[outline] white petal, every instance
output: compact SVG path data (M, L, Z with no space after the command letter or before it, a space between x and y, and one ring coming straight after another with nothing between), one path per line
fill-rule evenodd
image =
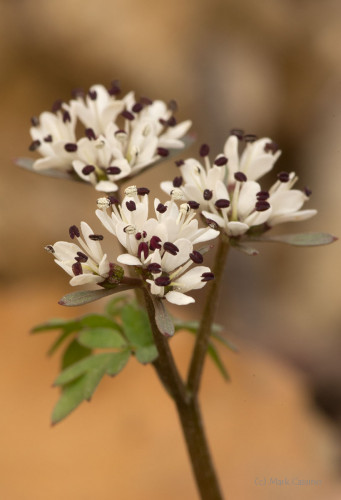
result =
M132 265L141 266L142 264L140 260L136 257L132 255L128 254L122 254L117 257L117 261L120 263L127 265Z
M77 276L74 276L69 282L71 286L77 286L86 284L91 283L93 284L98 283L104 281L104 277L92 274L85 273Z
M250 227L246 224L241 222L236 221L232 221L227 224L227 232L229 236L238 236L244 234L249 228Z
M207 211L202 211L203 216L208 219L212 220L217 223L219 227L225 227L225 222L223 218L223 217L220 216Z
M193 289L200 289L204 287L206 283L205 281L202 281L202 274L205 273L210 272L210 268L206 266L196 266L191 269L181 276L175 279L176 283L175 286L179 286L183 292L186 292Z
M105 180L100 180L96 185L95 189L98 191L104 192L107 193L114 192L118 190L118 186L114 182Z
M196 302L195 301L192 297L186 295L180 292L174 291L169 291L165 296L168 302L178 305L186 305L192 303Z

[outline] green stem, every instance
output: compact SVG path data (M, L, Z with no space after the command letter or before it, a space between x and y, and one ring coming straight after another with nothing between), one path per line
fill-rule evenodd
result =
M215 258L215 263L212 269L215 277L211 284L210 289L208 292L205 305L203 311L200 325L197 334L196 341L192 355L188 376L187 387L191 394L198 394L206 354L209 342L214 317L217 307L219 291L221 283L226 260L229 249L229 241L223 233L220 238Z

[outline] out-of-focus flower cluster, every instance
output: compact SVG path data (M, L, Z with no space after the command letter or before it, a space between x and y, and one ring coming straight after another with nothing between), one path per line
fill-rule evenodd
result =
M193 158L176 162L182 174L169 181L164 182L160 185L165 192L171 193L173 189L180 190L190 206L200 211L209 224L218 227L230 237L239 237L256 229L260 234L273 226L284 222L304 220L309 218L316 214L315 209L300 210L311 194L307 188L303 191L292 189L298 179L294 172L282 172L277 175L277 180L268 190L264 190L257 181L272 169L281 152L273 141L267 138L258 139L252 135L246 135L240 130L233 130L225 143L223 153L218 155L212 164L209 158L209 146L203 145L200 149L201 162ZM239 148L243 141L246 145L240 155Z
M38 117L33 117L30 131L33 141L30 146L30 151L37 151L43 156L34 162L33 169L37 171L61 170L92 184L96 190L108 193L117 191L119 181L135 174L144 168L169 155L169 151L184 148L183 139L191 125L191 121L187 120L178 124L174 115L177 104L173 101L168 104L160 100L153 101L147 98L136 99L134 92L129 92L124 98L119 99L120 89L118 83L114 81L108 91L103 85L93 85L86 95L81 89L74 91L72 100L68 103L56 101L51 112L44 112Z
M125 190L125 196L121 204L112 196L99 199L96 214L106 229L116 237L126 252L118 256L117 261L121 264L135 267L143 284L149 288L151 293L160 298L166 298L169 302L182 305L194 302L194 299L186 294L191 290L202 288L206 283L214 278L209 267L202 265L204 251L194 250L194 245L212 240L218 236L219 232L209 227L199 228L193 209L185 202L178 207L176 201L182 197L180 190L173 190L171 198L163 204L158 198L154 200L154 217L149 217L148 196L149 191L146 187L138 189L134 185ZM94 234L86 222L81 222L82 239L79 228L71 226L69 232L71 238L77 240L78 244L66 242L58 242L45 248L54 255L56 262L71 276L70 285L77 285L88 283L106 283L112 270L117 269L116 265L109 262L106 254L102 251L100 242L104 235Z

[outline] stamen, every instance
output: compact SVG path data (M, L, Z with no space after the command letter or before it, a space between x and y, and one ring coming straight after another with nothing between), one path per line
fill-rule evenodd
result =
M167 206L162 204L163 203L159 203L157 207L156 208L157 211L162 214L163 213L165 213L167 209Z
M227 208L230 206L230 201L226 199L220 199L215 202L215 205L218 209L222 209Z
M205 157L209 155L210 149L208 145L206 144L204 144L200 147L199 154L201 157Z
M53 139L51 134L50 134L45 137L44 138L44 142L52 142Z
M141 260L142 253L145 260L147 258L149 253L148 244L145 242L140 242L138 248L138 259L139 257Z
M160 276L155 279L154 282L157 286L166 286L170 285L171 281L169 277L167 276Z
M133 105L132 110L135 113L139 113L143 108L143 106L141 102L138 102Z
M106 169L106 173L110 175L117 175L121 173L121 169L119 167L115 166L111 166L107 168Z
M111 205L119 205L119 203L120 203L118 199L113 196L108 196L108 199Z
M94 241L102 241L104 239L103 235L95 234L91 234L93 235L89 235L89 239L90 239Z
M177 255L178 251L179 253L179 248L177 246L170 242L165 242L163 245L164 250L169 253L173 255Z
M139 187L141 188L137 188L137 194L140 196L148 195L150 191L148 188L144 187Z
M68 152L73 152L77 151L78 147L77 144L73 143L68 143L64 145L64 149Z
M132 212L136 210L136 205L134 201L132 200L128 201L127 200L126 205L127 209Z
M77 226L75 225L71 225L69 229L69 235L71 239L74 239L76 237L80 237L80 232Z
M273 142L266 143L264 147L264 152L273 154L273 155L279 150L279 146L274 142L272 141Z
M121 91L120 84L119 80L114 80L111 82L111 86L108 90L108 93L112 96L114 96L120 93Z
M39 126L40 122L39 123L39 118L37 116L33 116L32 118L31 116L31 124L35 127Z
M142 236L141 232L139 232L135 234L135 237L137 241L141 240Z
M285 183L289 181L290 180L290 176L288 172L282 171L284 172L280 172L277 176L277 178L280 182Z
M96 140L96 136L93 129L91 128L86 128L85 133L86 137L90 140Z
M133 196L137 194L137 187L134 185L127 187L124 192L126 196Z
M180 188L174 188L171 192L171 197L174 201L182 199L184 196Z
M150 263L147 267L147 269L150 273L155 274L160 273L162 270L161 265L157 263Z
M202 282L206 282L214 279L214 274L211 272L206 272L201 275L202 279L201 280Z
M194 250L193 252L189 254L190 259L195 263L197 264L201 264L203 262L203 258L202 254L198 251Z
M203 198L207 201L211 200L213 195L213 191L209 190L210 189L205 189L203 193Z
M255 205L255 210L259 212L265 211L269 209L270 208L270 204L266 201L260 200L261 201L257 201Z
M185 164L184 160L180 159L180 160L175 161L175 165L178 167L179 167Z
M91 90L91 88L88 92L88 94L91 100L96 100L97 98L97 92L95 90Z
M122 116L126 119L130 121L134 120L135 118L135 117L132 113L127 110L125 110L121 113L121 117Z
M82 173L85 175L89 175L93 172L95 171L95 167L92 165L88 165L84 167L83 166Z
M82 262L84 263L88 261L88 256L82 252L78 251L77 253L78 257L75 257L75 259L76 261L81 263Z
M235 180L239 181L240 182L246 182L247 180L247 175L246 177L245 173L241 172L236 172L234 175Z
M247 134L245 135L244 136L244 141L247 142L251 143L256 141L257 140L257 136L253 134Z
M188 203L184 203L180 205L180 212L185 215L186 214L190 211L190 207Z
M132 225L128 225L123 229L126 234L135 234L136 232L136 228Z
M52 245L48 245L44 247L45 250L50 253L54 254L55 252L55 251Z
M140 102L145 105L149 105L153 104L153 101L149 98L144 96L140 98Z
M109 208L111 205L112 204L109 198L104 197L100 197L102 198L97 199L97 206L98 208L103 210Z
M165 148L159 147L157 149L157 155L161 156L162 157L167 157L169 154L169 150Z
M157 236L153 236L150 241L149 246L152 251L155 251L157 249L161 249L161 239Z
M178 176L180 177L175 177L173 180L173 186L177 188L179 188L182 184L183 180L182 176Z
M77 276L83 274L83 271L81 263L77 261L72 266L72 271L76 277Z
M62 105L63 101L61 99L57 99L53 104L51 109L53 113L55 113L60 110L61 110Z
M190 207L190 208L195 210L199 208L200 204L197 202L193 200L187 202Z
M40 147L41 143L39 140L35 140L30 144L29 149L30 151L34 151Z
M230 135L234 135L240 140L242 140L244 135L244 130L240 129L236 129L238 128L234 129L233 129L230 131Z
M215 165L219 166L223 166L227 164L228 160L225 156L219 156L214 162Z
M269 197L270 196L269 192L265 191L261 191L256 194L258 200L261 201L266 201Z
M64 123L69 122L71 122L71 118L70 114L66 109L63 113L63 121Z

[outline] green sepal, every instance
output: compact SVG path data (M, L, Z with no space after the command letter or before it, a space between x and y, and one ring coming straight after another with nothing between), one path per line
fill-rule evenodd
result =
M291 234L272 236L263 236L256 238L252 238L252 241L267 242L274 242L283 243L295 246L317 246L330 244L336 241L338 238L330 234L320 232L322 233L303 233Z
M173 336L175 331L173 322L172 318L168 312L164 305L163 300L157 297L151 296L154 307L155 315L155 321L158 328L161 333L167 337Z
M61 298L58 303L65 306L72 307L84 305L111 295L117 293L128 290L134 288L130 285L118 285L111 288L106 289L88 290L83 290L70 293Z

